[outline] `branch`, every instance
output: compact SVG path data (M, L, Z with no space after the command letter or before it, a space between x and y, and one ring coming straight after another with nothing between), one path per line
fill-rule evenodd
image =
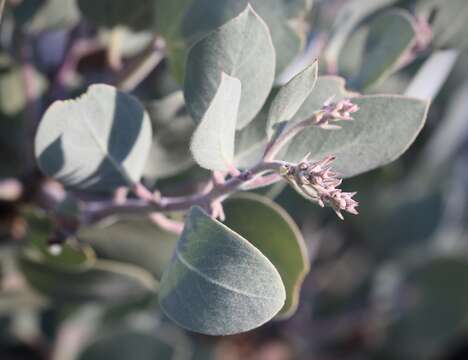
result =
M159 64L165 58L165 44L163 39L159 37L156 37L149 47L145 50L143 54L136 59L135 63L130 65L122 75L121 73L116 82L116 86L123 91L129 92L134 90Z
M89 224L97 222L108 216L129 213L137 214L160 213L175 211L185 211L196 205L203 207L209 206L214 202L218 201L241 189L242 185L247 183L259 175L266 172L278 172L285 163L281 161L273 161L271 162L262 162L250 169L243 172L239 175L231 178L222 184L211 184L204 193L180 197L169 197L155 196L150 199L146 197L143 199L129 199L124 203L119 204L114 201L96 202L91 202L85 205L82 214L81 224Z

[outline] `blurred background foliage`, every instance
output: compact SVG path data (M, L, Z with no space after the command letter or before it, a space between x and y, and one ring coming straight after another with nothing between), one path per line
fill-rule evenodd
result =
M96 81L112 84L135 94L144 101L156 131L145 177L146 184L169 194L187 194L197 189L208 174L195 166L187 147L194 125L187 112L180 89L186 51L190 45L243 10L247 1L235 0L0 0L0 10L4 4L0 33L0 360L51 359L55 360L244 359L354 359L405 360L432 359L451 360L468 358L468 74L467 0L277 0L251 0L251 4L265 20L270 29L277 54L277 84L281 84L317 57L323 74L345 76L349 89L366 93L386 92L433 99L426 127L412 148L397 162L345 182L345 188L357 190L361 214L341 222L329 211L324 211L280 184L260 192L288 210L305 236L311 271L305 280L297 313L288 320L277 320L247 334L218 338L201 336L182 331L161 315L156 300L158 280L172 253L176 238L144 218L124 217L79 230L77 237L69 240L59 255L50 255L48 244L58 235L54 214L60 213L62 220L75 210L66 200L60 207L46 211L50 197L60 191L55 183L40 176L33 159L32 141L39 118L52 101L72 97ZM258 128L248 127L239 135L237 145L249 152L259 135Z

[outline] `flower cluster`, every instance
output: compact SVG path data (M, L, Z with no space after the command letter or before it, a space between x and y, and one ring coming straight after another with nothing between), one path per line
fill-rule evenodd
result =
M316 113L314 125L315 125L324 129L340 129L341 126L334 124L330 124L333 122L337 122L343 120L348 121L354 119L351 115L359 110L359 106L353 103L348 99L344 99L337 102L332 102L332 98L329 98L324 104L321 110Z
M331 163L335 160L335 156L328 156L322 160L317 162L312 162L308 161L309 154L302 161L295 165L291 164L284 165L281 171L281 175L300 193L307 198L317 203L323 207L326 205L332 207L340 219L344 219L340 211L345 211L354 214L358 214L357 208L358 202L351 198L357 193L351 192L343 192L341 189L337 188L342 182L337 173L331 170Z

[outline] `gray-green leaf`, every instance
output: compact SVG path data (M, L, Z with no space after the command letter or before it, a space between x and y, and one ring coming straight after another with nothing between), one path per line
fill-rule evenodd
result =
M212 32L193 46L188 54L184 88L184 94L189 111L196 122L200 121L210 105L219 86L223 72L240 80L242 84L242 93L236 129L244 128L256 115L264 103L271 89L273 83L275 71L275 53L269 31L263 20L255 13L251 7L248 7L236 17Z
M268 198L251 193L245 193L226 200L223 205L226 216L225 224L230 228L243 236L263 253L278 269L286 289L286 301L279 314L280 317L289 317L294 313L298 305L301 285L305 276L309 270L309 260L304 240L300 231L294 221L285 210Z
M328 155L332 154L336 156L335 169L344 177L350 177L384 165L398 158L412 143L424 125L429 103L426 101L394 95L377 95L351 98L353 102L360 106L360 110L354 114L354 121L341 122L342 130L326 130L312 126L297 135L290 144L286 154L282 159L290 161L299 161L308 153L312 153L312 159L317 160L321 159Z
M191 147L192 154L199 165L207 169L212 170L227 171L233 165L236 121L239 110L239 105L241 97L241 82L237 79L226 74L222 73L219 87L212 101L200 122L192 138Z
M267 132L270 138L274 132L275 126L282 122L288 121L292 119L314 88L317 78L318 67L317 62L315 62L308 66L300 72L281 88L274 99L269 110Z
M278 271L264 255L244 238L209 216L200 209L195 207L189 213L183 233L178 243L172 260L162 277L160 291L160 303L163 310L171 319L186 329L212 335L227 335L247 331L261 325L275 316L283 306L285 299L285 289Z
M86 93L76 100L57 101L47 110L39 126L35 141L36 157L40 168L47 175L53 177L64 184L67 188L97 192L111 192L120 186L129 186L139 181L150 149L152 136L150 120L138 100L107 85L92 85Z

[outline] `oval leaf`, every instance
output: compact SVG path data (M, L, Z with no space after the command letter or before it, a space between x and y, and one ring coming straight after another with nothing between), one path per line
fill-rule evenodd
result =
M353 102L360 106L360 110L354 114L354 120L340 123L343 128L339 130L326 130L312 126L296 136L289 146L286 154L282 159L290 161L299 161L310 151L313 160L319 160L331 154L335 155L337 159L333 168L344 177L350 177L382 166L394 160L407 150L423 127L426 117L429 103L425 101L393 95L377 95L375 96L365 96L353 98Z
M269 260L256 248L241 236L210 217L199 208L195 207L189 213L183 233L178 243L171 263L163 274L160 291L160 304L167 316L184 328L209 335L227 335L247 331L261 325L272 318L283 306L285 299L285 289L278 272Z
M287 212L275 203L267 198L251 193L246 193L224 201L224 209L226 216L225 224L248 240L268 258L278 270L285 286L286 292L286 301L279 314L282 317L287 317L293 314L298 304L301 285L305 276L309 270L309 260L303 237L299 229Z
M203 116L209 107L219 87L223 72L240 80L242 84L242 94L236 128L240 129L247 125L260 110L270 91L273 83L275 71L275 54L268 27L249 5L242 13L208 35L193 46L188 54L184 90L184 94L189 111L196 122L200 122Z
M234 151L235 129L241 95L241 84L239 80L226 74L222 73L221 82L219 87L213 99L196 130L192 138L191 147L192 154L199 165L210 170L228 171L232 165L234 156Z
M273 101L270 108L268 118L268 127L267 131L270 138L273 135L275 128L279 123L291 120L308 97L313 90L317 79L318 66L316 61L300 72L285 85L280 89Z
M152 134L150 121L141 104L133 97L123 93L108 85L92 85L85 94L76 100L55 102L46 112L39 126L35 141L35 151L39 166L46 175L53 177L71 189L110 193L120 186L130 186L140 179L150 149Z

